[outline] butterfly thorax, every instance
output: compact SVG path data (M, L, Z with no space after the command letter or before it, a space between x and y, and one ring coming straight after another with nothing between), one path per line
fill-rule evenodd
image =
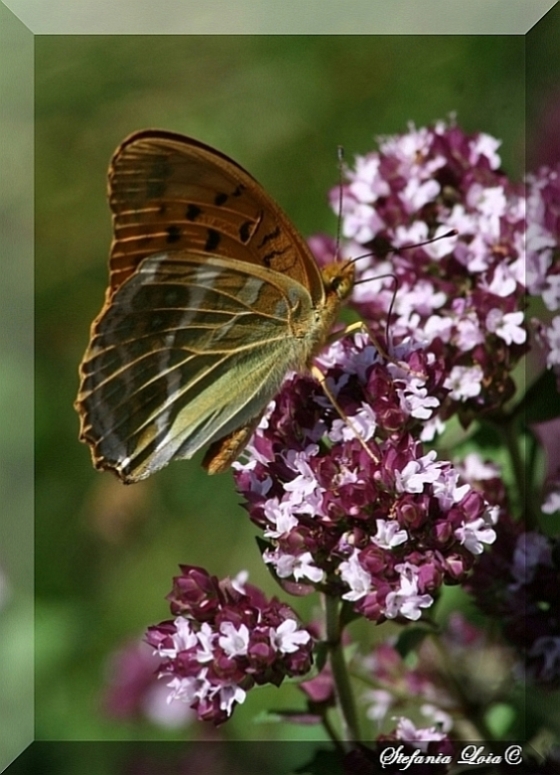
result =
M317 302L314 311L314 325L297 336L306 339L308 348L305 358L300 368L309 367L313 359L325 345L330 331L336 320L341 306L351 293L354 282L354 265L350 262L334 262L325 266L321 271L321 275L323 286L323 298L321 303Z

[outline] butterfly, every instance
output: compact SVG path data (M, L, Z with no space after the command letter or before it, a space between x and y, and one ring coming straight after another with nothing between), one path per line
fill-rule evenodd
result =
M203 465L210 474L225 471L246 446L265 409L289 371L304 372L325 344L339 309L354 286L354 265L351 260L337 260L320 269L302 236L260 184L238 164L219 151L192 138L165 131L147 130L131 134L117 149L110 163L108 192L114 235L110 253L109 283L103 307L91 327L90 340L80 367L80 386L75 405L80 417L80 439L90 445L95 468L112 470L126 484L144 479L176 459L187 459L208 445Z

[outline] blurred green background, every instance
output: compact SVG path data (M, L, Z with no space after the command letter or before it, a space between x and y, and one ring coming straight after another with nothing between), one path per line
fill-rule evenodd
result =
M77 369L88 339L89 325L101 307L105 288L111 228L105 194L107 164L114 149L129 132L155 126L191 135L222 150L245 166L282 205L304 235L335 230L335 219L326 204L327 191L337 182L336 146L343 144L348 159L374 148L374 136L405 131L409 120L420 126L456 111L458 120L468 131L484 131L501 138L503 167L518 179L524 166L524 37L254 37L49 36L36 38L36 488L37 738L42 739L180 739L186 734L106 719L98 706L107 656L125 639L169 616L165 598L179 563L199 564L221 577L248 568L251 581L275 595L277 590L260 562L252 528L236 496L230 474L209 478L196 461L175 463L146 482L125 488L111 474L93 471L88 449L77 441L78 419L72 406L78 386ZM227 727L226 734L247 739L321 736L316 729L252 723L262 708L302 704L294 687L253 691ZM308 615L318 601L310 598L292 601L298 610Z

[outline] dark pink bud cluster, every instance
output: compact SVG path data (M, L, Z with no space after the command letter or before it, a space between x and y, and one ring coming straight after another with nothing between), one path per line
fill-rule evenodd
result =
M318 587L349 602L357 612L376 622L388 619L415 620L433 603L434 595L444 582L460 583L485 545L494 541L495 510L490 508L480 493L459 482L459 474L451 463L437 460L435 451L425 452L418 438L422 424L432 416L446 392L440 362L420 349L399 348L400 363L383 362L365 334L335 343L318 361L330 390L346 417L342 418L315 380L297 375L288 380L252 439L248 462L235 464L237 489L244 495L252 521L262 528L269 545L263 556L280 582L291 592L295 582L302 593Z
M193 566L181 566L182 575L175 578L173 589L169 596L172 611L177 617L149 628L146 639L162 660L158 675L169 680L170 700L181 700L195 710L198 718L220 724L230 716L236 705L244 701L248 690L257 684L271 683L279 686L286 676L299 676L309 671L312 661L312 637L306 629L300 628L293 609L274 598L269 601L261 591L250 585L227 579L220 581L201 568Z

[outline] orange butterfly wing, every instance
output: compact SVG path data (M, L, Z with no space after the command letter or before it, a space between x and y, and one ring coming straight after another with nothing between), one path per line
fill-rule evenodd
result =
M231 257L266 267L287 275L307 288L314 302L320 304L324 296L324 286L320 271L306 244L280 208L250 174L224 154L196 140L166 131L147 130L133 134L122 143L113 156L109 171L109 200L113 215L114 238L110 258L110 293L114 292L136 269L145 256L186 249L191 253Z

